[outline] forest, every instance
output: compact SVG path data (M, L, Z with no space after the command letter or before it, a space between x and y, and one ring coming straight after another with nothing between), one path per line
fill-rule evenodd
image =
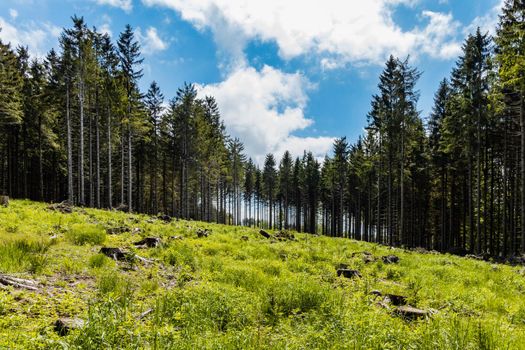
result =
M320 161L310 152L295 158L288 151L279 157L269 153L262 165L257 164L246 155L242 141L229 135L221 118L220 107L212 96L200 97L195 84L184 84L173 97L164 96L156 82L152 82L147 91L140 91L139 82L143 75L141 48L132 27L127 25L114 43L109 35L89 27L82 17L72 16L72 25L61 32L58 50L51 50L43 59L31 58L26 47L0 42L0 192L11 197L53 202L67 201L78 206L115 209L137 213L162 214L178 218L226 224L290 230L334 237L343 237L401 247L419 247L458 254L473 254L504 259L525 253L525 5L523 1L507 0L493 36L478 29L464 40L462 52L448 78L444 79L435 93L433 110L429 116L422 116L418 109L417 82L422 73L406 58L389 57L379 77L377 92L371 99L365 132L352 144L344 136L334 141L332 153Z

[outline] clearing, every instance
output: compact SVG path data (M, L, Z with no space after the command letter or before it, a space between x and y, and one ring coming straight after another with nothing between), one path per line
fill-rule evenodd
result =
M257 229L183 221L117 212L15 200L6 208L0 206L0 348L40 349L57 348L101 349L120 348L195 349L199 348L244 349L315 349L525 349L525 269L425 251L409 251L349 240L284 232L266 237Z

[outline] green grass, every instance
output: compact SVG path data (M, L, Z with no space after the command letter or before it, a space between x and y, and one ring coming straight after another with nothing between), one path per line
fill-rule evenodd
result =
M37 280L43 291L35 292L8 287L0 289L0 349L130 349L145 348L168 349L491 349L525 349L525 279L523 268L489 263L449 255L423 254L343 239L296 234L297 241L272 242L259 235L255 229L182 221L167 224L142 215L86 209L63 214L47 210L45 204L14 200L9 208L0 208L0 273ZM431 318L408 322L378 304L371 292L375 289L406 296L411 305L435 311ZM138 261L117 263L98 253L102 245L125 248L154 262L146 265ZM53 331L53 322L60 317L77 317L86 321L85 327L62 337ZM366 265L358 252L369 251L376 257L389 254L399 255L400 264L386 265L379 260ZM146 236L160 236L164 243L160 248L135 249L133 243ZM351 280L337 277L336 268L342 262L361 272L362 278ZM105 235L104 227L139 227L141 234ZM208 238L196 238L197 228L208 228L213 232ZM142 312L152 309L147 315L141 318ZM183 236L182 241L169 236Z

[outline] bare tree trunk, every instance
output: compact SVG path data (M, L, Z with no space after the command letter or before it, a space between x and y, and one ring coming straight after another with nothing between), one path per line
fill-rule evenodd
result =
M101 203L100 188L101 190L100 181L100 139L99 116L99 111L98 90L97 92L96 111L95 128L96 138L95 142L96 144L95 146L96 150L95 154L96 160L96 207L99 208L101 207Z
M67 151L68 175L67 174L68 182L67 180L68 186L68 200L71 204L74 202L73 181L73 175L72 152L72 142L71 133L70 110L70 100L69 85L69 81L66 84L66 117Z
M121 128L120 126L121 131L120 135L121 141L121 172L120 186L121 188L120 192L121 196L120 204L124 204L125 202L125 149L125 145L124 126L123 121L121 121Z
M132 134L131 130L130 121L128 123L128 212L132 212L132 190L133 186L132 169Z
M112 189L112 151L111 128L111 117L110 108L108 105L107 110L107 136L108 158L108 172L107 176L108 176L107 180L108 198L108 208L112 209L112 196L113 198Z
M94 192L93 169L93 148L92 125L93 119L91 115L89 117L88 143L89 171L89 206L92 207L94 206Z
M84 89L82 77L79 83L79 91L80 113L80 139L79 144L80 142L79 159L79 189L80 195L79 197L80 205L85 205L85 198L84 167Z
M523 93L524 89L522 88L520 95L520 118L521 140L521 202L520 210L521 220L521 245L520 250L522 253L525 252L525 123L524 102Z
M43 186L44 188L43 173L43 160L42 139L42 121L41 112L39 112L38 121L39 128L38 132L39 162L39 198L40 200L44 200L44 191Z

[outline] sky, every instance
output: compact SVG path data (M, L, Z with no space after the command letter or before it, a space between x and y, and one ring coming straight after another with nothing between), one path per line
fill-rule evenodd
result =
M493 33L504 0L232 0L3 0L0 4L0 39L13 45L26 45L34 57L43 58L49 49L58 47L58 37L62 29L72 26L71 15L83 16L89 26L108 33L115 41L127 23L133 27L142 49L144 75L140 84L144 92L153 80L158 83L167 99L171 99L185 82L196 84L200 96L212 95L217 99L228 133L244 142L246 154L260 164L267 153L273 153L279 158L285 150L299 156L307 149L320 158L329 153L334 139L345 136L352 143L363 134L372 95L377 93L378 78L389 55L406 58L423 73L416 87L420 93L419 108L422 118L426 119L432 107L434 93L443 78L448 77L460 52L464 38L478 28Z

